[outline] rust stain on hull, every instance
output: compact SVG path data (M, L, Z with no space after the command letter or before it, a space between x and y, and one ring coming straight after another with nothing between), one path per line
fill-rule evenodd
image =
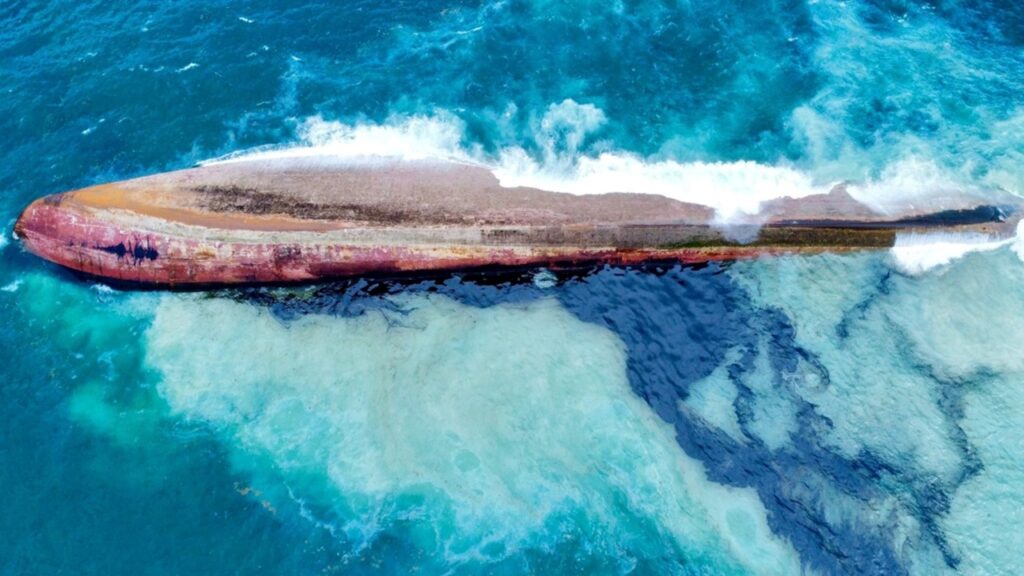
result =
M896 218L872 215L842 192L812 200L829 219L815 219L803 203L797 220L784 203L777 206L771 220L753 223L758 235L746 244L735 242L714 225L711 210L657 196L620 194L581 197L523 188L502 189L490 174L478 167L442 164L376 164L347 166L246 164L206 167L95 187L43 198L26 207L15 228L29 252L73 270L122 282L176 287L313 281L369 273L448 271L488 266L547 266L555 268L596 263L625 264L672 260L687 263L741 259L769 255L891 247L897 232L939 228L1007 235L1017 221L1001 212L989 219L967 200L952 207L948 219L913 213Z

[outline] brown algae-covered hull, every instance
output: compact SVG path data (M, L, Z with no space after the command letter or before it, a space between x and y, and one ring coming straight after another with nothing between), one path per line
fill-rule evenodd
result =
M608 194L581 196L524 188L503 188L485 167L445 162L402 162L379 159L339 160L252 160L212 165L92 187L38 199L23 212L14 229L30 252L73 270L117 281L162 286L198 286L311 281L371 273L447 271L490 266L547 266L556 268L597 263L630 264L652 261L706 262L797 252L843 251L893 246L897 233L940 230L977 232L1003 238L1013 233L1018 212L1006 201L998 208L967 196L947 199L940 212L876 214L840 190L795 202L784 200L765 205L763 220L724 228L716 226L712 209L649 194Z

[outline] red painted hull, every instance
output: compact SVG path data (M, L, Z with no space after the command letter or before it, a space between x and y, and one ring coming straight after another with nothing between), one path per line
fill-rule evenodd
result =
M731 260L768 255L891 247L897 232L938 228L1002 235L1011 234L1017 219L979 219L962 204L953 207L976 221L929 220L916 213L906 213L902 221L887 221L841 191L815 198L766 206L766 219L752 227L756 235L747 245L732 241L714 223L711 209L652 195L612 194L581 197L524 188L506 189L485 169L464 165L395 163L342 166L260 164L206 167L93 187L39 199L24 210L15 228L29 252L73 270L121 282L178 287L312 281L363 274L445 271L497 266L571 267L596 263L625 264L670 260L685 263Z
M572 247L408 246L381 245L375 246L308 243L240 243L205 241L137 228L126 229L43 202L31 205L19 222L15 231L30 251L40 257L79 272L123 282L168 286L248 284L253 283L302 282L374 273L448 271L490 266L545 266L556 268L596 263L635 264L650 261L677 261L683 263L735 260L771 254L821 252L823 247L802 247L728 246L670 249L593 249Z

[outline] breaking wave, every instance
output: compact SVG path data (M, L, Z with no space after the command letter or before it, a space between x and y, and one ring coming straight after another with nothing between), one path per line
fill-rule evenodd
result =
M491 169L504 187L524 186L576 194L596 194L612 192L651 193L715 208L719 219L726 222L735 216L757 214L761 202L782 197L796 198L830 191L832 184L817 185L809 176L791 168L769 166L750 161L682 163L670 160L649 159L627 152L604 152L595 156L582 154L581 146L588 136L605 122L603 111L591 105L568 100L550 106L537 126L534 141L540 146L539 157L521 147L508 147L493 153L486 153L481 146L465 145L465 125L456 115L440 111L430 116L393 117L381 124L346 124L317 117L308 118L299 126L300 145L245 151L205 162L216 163L292 158L317 158L351 160L369 157L386 157L407 160L439 159L483 165Z
M949 196L965 193L984 196L985 188L960 177L932 161L916 157L905 157L886 167L878 177L856 182L823 179L790 163L771 165L748 160L683 162L610 149L592 153L583 144L608 121L603 111L591 104L581 104L569 99L557 104L551 104L533 128L531 149L516 145L488 152L483 146L467 142L466 125L457 115L444 111L410 117L395 115L383 122L347 124L314 116L299 123L297 144L245 150L202 163L240 162L265 159L318 158L347 161L378 157L412 160L435 159L476 164L489 168L504 187L524 186L583 195L616 192L650 193L715 208L717 220L722 223L758 213L763 202L780 198L797 198L827 193L844 182L850 195L883 215L910 206L934 206L938 211Z

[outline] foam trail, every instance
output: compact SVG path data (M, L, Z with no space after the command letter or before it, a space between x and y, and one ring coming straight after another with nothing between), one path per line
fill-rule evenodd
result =
M1021 229L1018 224L1018 237L1002 240L995 240L984 234L930 233L919 234L915 233L898 235L894 246L890 251L894 263L897 269L907 274L916 275L948 264L971 253L994 250L1008 245L1020 246L1022 241L1019 235Z

